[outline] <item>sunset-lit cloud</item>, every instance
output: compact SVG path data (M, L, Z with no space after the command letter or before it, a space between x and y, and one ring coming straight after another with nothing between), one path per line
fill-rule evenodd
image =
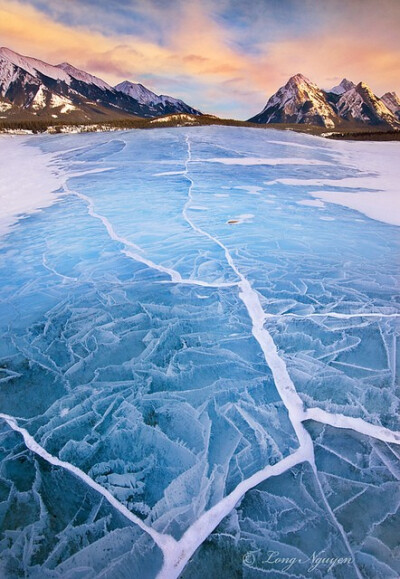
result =
M111 84L127 79L140 82L159 93L169 93L206 112L241 118L252 116L263 107L268 97L297 72L301 72L322 87L330 87L345 76L356 82L362 79L379 95L388 90L399 90L400 42L398 38L400 3L395 0L381 0L379 7L371 0L328 0L321 2L314 0L255 0L246 3L241 0L170 0L115 0L111 2L77 0L45 2L41 0L0 0L0 35L2 44L14 50L56 64L64 60L99 76Z

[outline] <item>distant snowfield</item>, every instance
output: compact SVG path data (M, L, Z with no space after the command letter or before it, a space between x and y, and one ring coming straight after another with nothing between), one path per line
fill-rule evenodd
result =
M337 152L340 163L354 168L366 174L342 179L279 179L274 182L286 185L313 186L361 189L369 189L372 191L314 191L308 193L319 200L330 203L334 203L360 212L373 219L394 225L400 225L400 165L397 161L400 157L400 143L396 142L331 142L333 151ZM311 202L303 202L299 203L310 205Z
M312 192L313 196L326 202L338 204L358 211L373 219L394 225L400 225L400 142L348 142L335 144L344 161L367 175L333 181L322 180L316 184L345 187L368 188L375 190L370 192L342 192L324 191Z
M54 193L63 183L63 175L50 165L53 155L43 153L37 148L31 147L27 148L26 144L31 137L1 135L0 140L0 234L6 233L9 229L21 216L34 212L50 205L56 200L58 196Z

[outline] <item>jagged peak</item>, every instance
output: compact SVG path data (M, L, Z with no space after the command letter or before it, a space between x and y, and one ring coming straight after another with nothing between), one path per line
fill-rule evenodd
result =
M69 84L70 80L70 76L64 70L60 69L55 66L38 59L22 55L6 47L0 47L0 57L5 59L13 65L20 68L29 74L37 77L37 73L39 73L55 80L60 80Z
M395 91L389 91L384 94L383 94L381 98L385 98L389 97L394 98L398 100L400 99Z
M142 84L138 82L136 83L132 81L126 80L125 80L115 85L114 89L115 88L123 86L130 87L128 86L135 87L139 87L146 90L150 92L153 92L148 89Z
M379 98L373 93L373 92L369 85L364 82L365 81L360 81L356 86L355 88L357 92L361 92L360 91L365 93L372 98L377 99Z
M289 81L292 80L298 80L303 81L310 82L308 78L304 75L301 73L296 73L296 74L291 77L290 77Z
M111 86L103 80L80 69L79 69L67 62L62 63L57 65L57 68L63 70L73 78L80 81L95 85L103 90L113 90Z
M156 105L170 103L175 103L181 104L186 106L184 102L168 95L159 95L150 90L140 83L134 83L130 81L126 80L114 86L116 90L123 92L136 99L140 102L147 104L152 104Z
M346 92L353 89L356 85L351 81L344 77L341 82L337 85L331 88L328 92L335 93L333 94L341 95Z
M317 86L305 76L301 73L298 73L289 78L287 85L291 85L295 84L296 85L303 84L307 84L313 86Z

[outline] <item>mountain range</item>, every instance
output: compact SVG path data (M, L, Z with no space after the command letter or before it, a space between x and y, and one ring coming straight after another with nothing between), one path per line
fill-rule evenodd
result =
M160 116L173 113L186 113L196 115L202 115L199 111L180 100L166 95L157 95L140 84L136 84L126 81L114 87L100 79L65 62L55 66L34 58L23 56L3 46L0 50L0 118L37 119L51 118L74 122L99 122L109 119L125 118L131 116L146 118Z
M362 82L356 84L346 79L342 80L340 84L329 90L322 89L301 74L296 74L268 100L267 104L260 113L249 119L249 122L261 124L281 123L321 125L328 128L343 128L351 126L367 125L382 126L382 128L396 129L400 128L400 101L395 92L387 93L380 98L376 96L368 86Z
M55 66L34 58L21 55L3 46L0 50L0 121L38 121L69 123L99 123L130 118L150 119L172 115L194 115L208 124L217 118L205 115L181 100L167 95L158 95L141 84L126 80L113 87L103 80L65 62ZM296 74L270 98L262 111L248 120L258 124L282 123L287 124L312 124L332 129L337 128L343 129L368 125L392 130L400 128L400 100L395 92L388 92L379 99L363 81L356 84L346 79L329 90L323 90L301 74Z

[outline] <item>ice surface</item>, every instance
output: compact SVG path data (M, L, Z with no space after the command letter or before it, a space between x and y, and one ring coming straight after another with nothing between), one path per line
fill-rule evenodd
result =
M400 410L398 374L398 356L396 345L399 340L399 328L398 318L390 317L362 317L341 318L324 316L318 317L293 317L283 315L266 321L266 326L271 333L298 391L307 407L320 407L325 410L362 418L373 424L382 425L393 430L400 430Z
M104 577L124 577L127 568L142 577L154 577L162 564L162 553L146 533L130 522L113 508L99 495L73 476L60 469L50 465L26 449L20 435L2 425L0 435L1 466L0 471L0 515L2 532L0 544L0 573L2 577L12 577L27 576L36 578L83 577L87 578Z
M297 446L293 430L266 363L251 333L251 323L235 287L212 288L170 283L168 277L125 256L109 237L101 222L90 217L83 202L72 196L43 213L32 232L20 229L13 243L26 244L26 253L16 256L9 245L4 248L4 274L16 290L4 305L3 328L13 327L12 335L5 328L2 366L13 371L0 386L0 400L3 413L31 419L27 429L47 451L81 468L138 515L156 523L157 528L179 535L205 509L211 506L239 483L270 462L276 462ZM88 239L82 251L81 239L88 235ZM218 324L209 332L218 317Z
M197 548L220 523L184 572L189 578L212 573L226 577L254 577L287 572L275 566L267 569L261 555L270 548L301 560L323 551L356 561L314 569L317 577L394 576L395 546L389 537L398 503L391 479L398 473L394 442L400 442L398 415L398 270L395 257L399 247L398 228L363 216L353 210L313 199L312 179L335 180L335 190L364 192L363 172L340 156L340 144L298 134L219 127L37 137L30 139L33 151L51 155L53 167L65 180L63 193L52 206L27 217L0 239L0 413L10 416L2 437L3 520L0 539L5 576L95 577L104 566L104 552L111 548L104 577L177 577ZM354 463L361 483L373 479L373 497L387 513L365 508L360 496L348 514L348 482L333 487L330 455L339 456L335 473ZM46 519L61 494L67 495L58 527ZM27 513L15 522L9 513L15 492L20 493L15 513ZM364 536L351 529L349 521L363 515ZM297 560L293 575L308 576L304 565ZM24 427L25 443L9 426Z
M400 496L399 475L399 449L350 431L341 433L331 428L311 422L306 424L315 443L317 476L306 462L258 485L247 493L242 501L221 523L193 556L182 576L189 579L203 578L211 567L215 576L254 578L267 576L276 577L286 576L304 578L349 578L356 577L397 578L400 570L398 537Z

